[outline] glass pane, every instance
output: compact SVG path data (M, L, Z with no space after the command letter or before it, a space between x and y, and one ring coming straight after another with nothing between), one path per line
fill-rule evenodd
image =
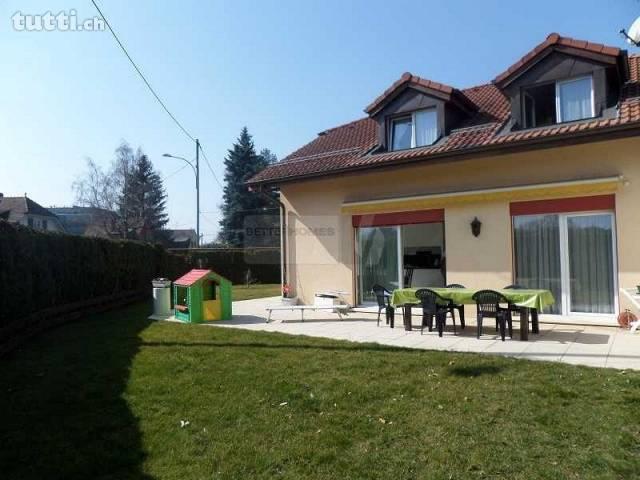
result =
M570 309L573 312L600 313L614 313L613 234L613 227L612 214L596 214L591 215L574 216L567 219L569 263L570 289L571 298Z
M437 140L437 115L436 110L427 110L423 111L415 112L416 130L416 147L434 144L433 143Z
M537 216L522 216L514 217L514 241L516 276L515 282L529 288L548 289L553 293L556 301L554 305L546 309L547 313L560 314L561 310L562 297L561 274L560 237L559 217L555 215L541 215Z
M398 240L397 227L367 227L358 229L358 239L360 287L360 297L363 302L375 301L375 297L371 291L374 285L379 284L390 290L394 289L399 287L398 254Z
M412 121L410 117L402 119L394 120L392 124L393 129L392 136L392 150L398 150L411 148L412 126Z
M565 82L559 84L560 108L561 112L560 117L560 121L564 122L582 119L592 117L591 86L591 77Z

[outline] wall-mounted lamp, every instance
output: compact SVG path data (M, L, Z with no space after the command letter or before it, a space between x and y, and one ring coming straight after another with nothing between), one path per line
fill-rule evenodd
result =
M471 223L471 229L472 233L476 238L480 235L482 223L476 216L473 221Z

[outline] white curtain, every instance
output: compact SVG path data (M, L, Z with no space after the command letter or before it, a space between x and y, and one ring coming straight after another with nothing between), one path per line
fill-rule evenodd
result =
M416 112L415 115L415 123L416 147L424 146L433 144L437 139L437 114L435 109Z
M612 216L608 214L595 214L570 217L567 220L571 301L571 311L591 313L614 313L614 289Z
M561 224L559 215L518 216L513 218L516 277L516 282L530 288L549 289L553 294L557 302L547 312L552 313L561 313L562 292L570 293L570 312L599 313L605 314L614 312L613 220L612 214L594 214L592 215L566 215L566 243L561 245ZM562 284L563 268L568 269L569 284ZM564 268L560 258L566 249L569 264Z
M541 215L539 216L524 216L514 217L514 241L516 272L516 283L529 288L550 290L557 302L547 309L547 313L561 314L562 283L561 278L560 236L559 216L555 215Z
M577 120L592 117L591 77L587 77L571 81L560 83L559 87L560 107L561 111L560 118L562 122Z

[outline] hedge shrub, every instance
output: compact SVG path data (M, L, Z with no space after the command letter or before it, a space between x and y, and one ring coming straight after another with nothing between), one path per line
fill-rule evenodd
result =
M191 249L174 250L176 254L183 256L192 268L206 268L211 269L228 279L234 284L245 284L247 271L250 271L251 276L255 282L265 284L277 284L281 283L280 268L280 248L273 248L249 248L243 249L239 248L217 249L201 249L197 250Z
M132 291L151 291L150 279L160 276L175 279L189 269L183 257L169 254L163 247L128 241L120 241L74 236L63 234L38 232L0 220L0 327L11 320L17 320L47 308L114 294Z

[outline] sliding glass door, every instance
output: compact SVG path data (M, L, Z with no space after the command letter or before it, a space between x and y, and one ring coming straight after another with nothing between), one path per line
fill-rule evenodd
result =
M375 302L375 297L372 292L372 287L377 284L381 285L390 290L400 288L400 273L401 269L399 227L395 226L387 227L362 227L358 229L358 244L357 242L359 296L361 303Z
M586 214L561 214L517 216L513 218L515 269L516 282L530 288L543 288L551 290L557 302L547 313L569 314L574 313L601 314L613 314L615 310L615 253L614 218L612 213L590 213Z
M530 288L551 290L557 302L550 307L547 313L561 314L562 285L560 227L558 215L532 215L513 217L516 283Z
M569 312L576 312L610 314L614 313L615 305L613 230L613 216L609 214L589 214L585 215L566 216L566 223L568 265L569 299Z

